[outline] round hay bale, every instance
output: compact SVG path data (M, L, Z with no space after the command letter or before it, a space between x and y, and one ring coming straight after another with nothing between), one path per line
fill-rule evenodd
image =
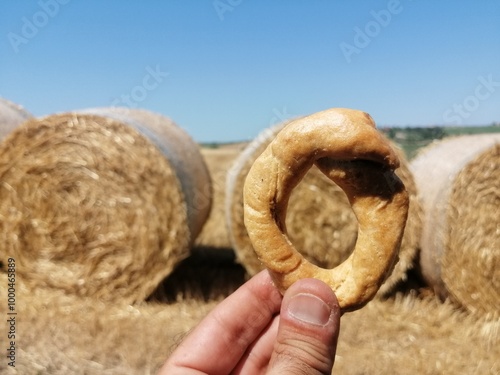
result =
M143 111L121 109L101 110L99 115L87 113L64 113L27 121L8 136L0 146L0 237L2 241L0 260L5 267L8 257L15 258L18 278L28 289L35 290L39 288L61 291L67 294L131 303L144 300L181 260L189 255L190 247L208 214L210 203L196 204L198 194L211 201L204 188L210 185L209 176L196 144L169 120L161 116Z
M321 267L332 268L340 264L352 253L357 237L358 223L344 192L324 175L317 167L313 166L292 193L288 204L286 224L288 235L290 239L307 260ZM233 165L227 176L226 215L230 238L239 261L251 276L263 268L254 251L243 222L243 187L245 179L254 161L264 150L280 130L290 121L264 130L243 151ZM416 198L416 189L403 152L395 147L401 160L401 166L396 172L405 184L410 196L410 204L409 217L404 234L398 261L391 275L382 286L379 293L384 294L390 292L395 285L406 277L406 271L413 266L418 247L421 225L420 206Z
M498 315L500 308L500 247L499 224L500 188L500 134L485 134L456 137L434 143L421 151L411 163L411 169L414 174L424 212L424 223L422 232L420 262L421 272L424 278L442 298L450 297L473 313Z
M31 118L31 114L27 112L24 108L18 105L0 97L0 142L8 134L16 128L25 121Z
M231 249L232 246L226 225L224 205L225 199L225 186L226 176L230 167L245 145L238 142L238 144L222 145L216 148L202 148L201 152L209 169L212 181L213 191L213 202L212 209L200 235L196 238L195 246L201 247L220 248Z
M187 213L192 243L202 230L211 210L213 192L210 174L199 146L183 129L178 126L169 118L154 112L141 109L133 109L122 107L111 107L107 108L95 108L78 111L103 116L121 121L132 127L155 144L168 160L179 179L186 202Z

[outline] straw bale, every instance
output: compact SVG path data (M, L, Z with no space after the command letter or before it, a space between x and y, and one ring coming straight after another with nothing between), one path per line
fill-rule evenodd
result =
M237 143L239 144L221 145L216 148L202 148L201 151L209 170L212 181L213 191L213 206L207 221L202 231L196 240L195 246L231 249L232 246L226 225L224 205L225 199L225 183L228 170L241 151L244 147L244 143Z
M357 237L358 223L344 192L321 172L317 167L313 166L292 193L288 205L286 222L287 232L290 239L307 260L323 268L332 268L343 262L353 251ZM227 184L226 215L231 240L239 261L252 276L263 268L254 251L243 222L243 199L242 194L244 182L250 168L256 158L260 155L275 136L290 120L262 132L249 144L236 160L228 174ZM416 197L416 189L403 152L395 146L401 161L401 166L396 172L405 184L410 196L409 216L402 242L399 260L392 273L380 289L380 295L389 293L395 285L406 277L406 272L413 264L417 252L421 226L421 209Z
M31 118L33 116L21 106L0 97L0 141L8 134L16 128L25 121Z
M194 192L188 189L196 185L193 179L183 186L183 179L187 174L206 170L204 165L178 172L174 165L185 163L185 155L175 155L176 161L165 150L169 143L159 144L161 138L150 139L133 127L144 124L133 118L140 115L147 118L143 111L133 115L127 111L127 119L122 121L110 116L76 113L65 113L27 121L8 136L0 146L0 236L2 243L0 258L4 273L8 256L15 259L19 281L32 291L40 288L70 294L131 303L145 299L182 259L186 258L203 217L207 216L209 205L191 205L192 215L200 215L202 219L190 218L189 196L192 202ZM180 130L171 131L170 143L182 143L186 149L193 148L186 135L179 136ZM171 153L177 149L167 149Z
M188 221L192 241L194 241L201 231L209 215L212 205L212 187L210 174L199 146L184 130L175 124L173 120L163 115L143 109L133 109L122 107L110 107L106 108L92 108L77 112L100 115L118 120L134 128L156 145L168 160L178 177L186 203Z
M500 309L500 241L499 230L500 182L500 134L485 134L449 138L432 144L421 151L411 163L411 169L415 177L425 216L421 242L420 268L425 279L442 298L450 297L471 312L498 318Z

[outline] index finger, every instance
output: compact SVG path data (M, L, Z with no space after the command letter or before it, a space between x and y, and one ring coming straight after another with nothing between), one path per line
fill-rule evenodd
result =
M159 374L189 374L189 370L193 373L228 373L234 368L249 346L267 326L274 316L279 313L282 300L282 296L274 285L267 271L262 271L247 282L210 312L179 346L170 357L161 370Z

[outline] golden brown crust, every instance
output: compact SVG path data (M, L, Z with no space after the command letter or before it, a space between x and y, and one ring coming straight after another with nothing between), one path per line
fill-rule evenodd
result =
M399 160L387 141L376 129L372 118L364 112L347 109L330 109L292 122L283 129L254 163L245 181L244 194L244 220L252 244L259 258L270 272L278 288L283 291L300 278L315 277L330 285L335 292L343 312L358 309L371 300L395 264L408 213L408 196L403 184L393 171L399 166ZM285 219L288 200L292 191L313 164L317 165L329 178L340 186L346 193L359 223L358 238L354 251L347 260L332 270L321 269L307 261L294 247L286 235Z

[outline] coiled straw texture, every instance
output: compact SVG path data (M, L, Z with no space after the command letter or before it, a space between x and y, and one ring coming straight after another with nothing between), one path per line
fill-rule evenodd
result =
M472 313L499 318L500 308L500 218L499 214L500 200L500 134L482 134L456 137L437 142L422 150L411 163L411 169L415 177L425 216L421 244L420 266L424 278L442 298L450 297Z
M0 237L2 241L0 260L5 266L7 257L16 259L18 279L29 289L43 288L78 296L89 296L105 300L131 303L145 299L182 259L189 255L190 247L208 214L210 204L188 207L188 199L193 202L196 189L188 190L195 178L183 186L181 179L193 171L207 171L204 164L183 170L184 175L179 175L171 158L183 159L182 163L196 163L171 149L169 156L159 147L158 140L150 139L131 125L143 114L141 125L147 126L149 117L160 119L155 115L123 109L120 118L102 114L64 113L28 121L11 133L0 145ZM191 154L199 152L187 135L168 120L163 131L171 136L170 142L180 142ZM206 184L211 184L206 173ZM201 172L197 183L201 183Z

